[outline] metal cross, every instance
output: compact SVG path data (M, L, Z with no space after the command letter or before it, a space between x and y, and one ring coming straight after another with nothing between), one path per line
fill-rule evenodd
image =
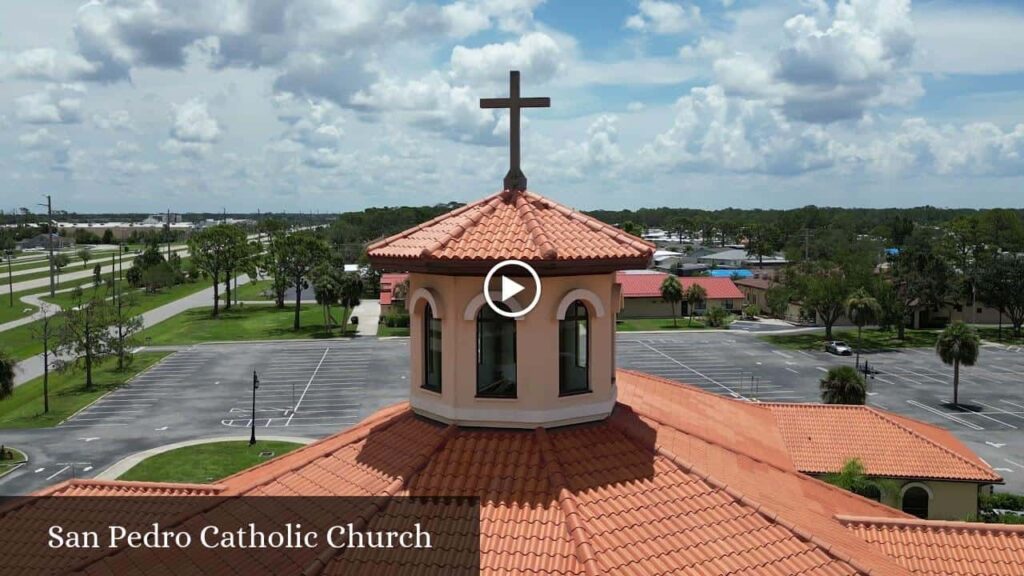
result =
M520 112L522 108L545 108L550 107L550 97L520 97L520 71L510 71L510 94L508 98L485 98L480 100L480 107L484 109L506 108L510 110L510 169L504 180L504 189L510 191L524 191L527 187L527 180L520 167Z

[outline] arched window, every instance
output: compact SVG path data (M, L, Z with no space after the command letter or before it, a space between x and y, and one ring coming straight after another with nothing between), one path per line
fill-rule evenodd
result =
M566 395L589 392L589 359L590 343L589 318L586 306L581 301L576 300L566 309L565 318L559 321L559 395Z
M424 373L422 388L436 392L441 392L442 382L441 372L442 368L442 328L441 319L435 318L430 303L424 305L423 320L423 339L424 343L423 358Z
M516 374L516 319L501 316L485 305L481 307L477 315L477 397L513 398L517 397ZM511 311L506 305L498 303L498 307L506 311Z
M929 504L930 496L928 492L925 488L918 486L913 486L903 491L902 502L902 510L907 513L927 520L929 512Z

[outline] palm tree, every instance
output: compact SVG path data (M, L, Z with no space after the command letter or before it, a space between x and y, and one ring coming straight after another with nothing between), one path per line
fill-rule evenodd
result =
M943 363L954 366L954 373L953 404L958 405L959 374L961 365L972 366L976 363L980 353L980 339L975 329L958 320L945 329L939 336L936 342L936 351Z
M856 366L859 366L859 357L862 345L862 330L865 325L876 322L881 313L881 308L877 300L866 292L863 288L859 288L846 300L846 312L847 316L858 328L858 341L856 355Z
M4 399L12 395L14 390L14 381L17 362L14 358L4 351L0 351L0 400Z
M683 299L683 293L682 288L677 278L673 275L667 275L660 286L661 295L663 300L670 303L672 311L673 322L673 326L676 327L676 303Z
M826 404L836 404L861 405L865 404L867 387L864 379L853 367L845 366L838 366L830 369L820 382L820 386L822 402Z
M890 479L869 477L863 464L859 458L851 458L845 462L840 472L825 475L822 479L828 483L858 495L885 503L886 502L894 503L901 487L898 483Z
M692 321L696 306L707 298L707 292L705 288L698 284L694 283L685 291L685 298L688 304L689 320L689 325L692 325Z

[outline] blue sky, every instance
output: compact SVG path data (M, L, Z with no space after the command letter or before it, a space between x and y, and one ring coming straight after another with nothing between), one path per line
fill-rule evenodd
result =
M81 211L245 210L350 210L373 206L471 200L497 190L507 167L507 116L478 108L478 98L505 95L508 69L522 69L524 94L551 96L553 108L524 113L524 167L533 190L582 209L657 206L788 208L807 204L869 207L930 205L958 207L1023 206L1024 169L1024 6L1011 1L811 0L417 0L4 0L0 9L0 204L4 210L35 203L40 194L52 194L59 207Z

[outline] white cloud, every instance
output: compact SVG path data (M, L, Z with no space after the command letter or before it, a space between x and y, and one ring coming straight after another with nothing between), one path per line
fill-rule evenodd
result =
M719 85L695 89L676 103L674 124L640 151L640 159L646 165L672 170L680 169L699 170L724 170L732 172L758 172L790 174L820 169L831 165L833 161L828 137L820 127L802 125L788 121L781 113L761 101L729 97Z
M170 135L173 139L183 142L194 142L209 143L218 140L222 132L219 123L209 112L206 102L200 98L193 98L182 104L174 106L173 120Z
M738 54L719 59L714 66L717 80L729 93L769 99L780 105L790 119L824 123L862 117L866 110L880 106L909 105L924 93L920 81L909 69L915 47L913 27L910 18L910 0L839 0L833 8L818 0L809 12L796 15L785 21L785 45L769 58Z
M78 54L57 50L53 48L35 48L11 54L0 55L0 63L6 70L5 75L14 78L38 80L54 82L66 82L87 79L97 71L97 67Z
M453 76L458 82L479 83L489 81L502 82L506 80L510 69L520 70L530 78L531 83L544 83L556 76L562 69L566 56L560 47L552 37L542 32L533 32L520 37L518 41L486 45L479 48L467 48L463 46L457 46L453 49L451 57L451 67Z
M133 120L130 113L126 110L114 110L114 111L94 113L91 118L93 124L99 129L107 131L125 131L132 132L136 131Z
M50 132L48 128L43 127L34 131L22 134L18 139L22 146L29 149L41 149L68 148L70 145L70 141L65 139L60 138Z
M638 12L628 17L625 23L626 28L638 31L648 31L658 35L680 34L701 23L701 12L699 6L695 5L662 0L641 0L638 7Z
M169 133L169 138L160 146L164 151L192 158L199 158L205 156L211 149L213 143L219 140L222 134L222 129L219 123L209 112L206 101L197 97L173 107L172 124Z
M77 123L81 121L81 111L82 97L85 91L82 87L75 85L64 84L48 86L44 91L33 93L15 99L16 117L23 122L34 124L66 124Z

